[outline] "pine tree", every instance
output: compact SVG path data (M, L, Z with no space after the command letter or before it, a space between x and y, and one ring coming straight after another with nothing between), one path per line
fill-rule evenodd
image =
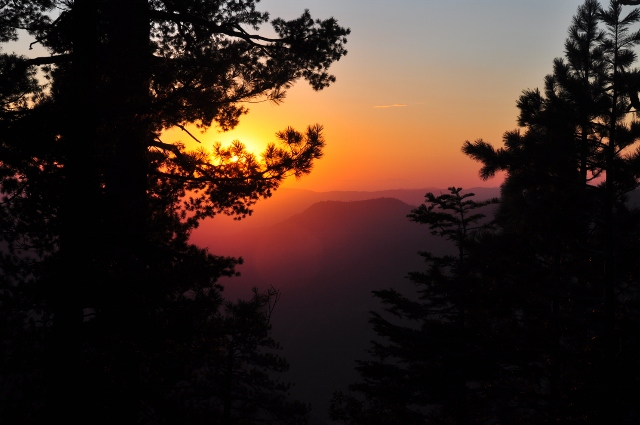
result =
M462 151L483 163L480 176L487 179L499 170L506 172L501 205L496 218L500 231L490 254L499 259L490 273L522 294L514 303L528 337L515 341L523 355L513 363L514 377L531 410L543 415L549 421L572 423L600 423L605 420L633 421L634 409L626 402L630 384L622 385L621 359L634 350L636 339L629 332L638 325L628 307L637 303L635 291L629 283L635 275L635 266L621 262L620 252L637 250L637 244L617 233L624 222L625 231L635 235L635 213L625 202L625 194L637 187L637 153L632 152L638 141L638 125L631 117L638 91L637 72L631 69L636 57L631 48L637 44L640 33L630 30L640 17L637 9L623 16L620 2L612 1L607 11L592 1L586 1L574 18L565 47L565 59L555 59L553 74L546 78L544 97L537 90L525 92L517 104L521 111L519 123L525 130L505 133L504 148L496 149L484 141L466 142ZM639 379L634 361L625 364L627 378L633 383ZM498 265L517 264L506 273Z
M289 369L285 359L278 355L279 345L271 336L270 318L280 297L279 292L271 288L262 294L254 287L252 299L234 302L215 300L216 294L206 291L190 292L178 301L179 307L165 310L162 318L169 326L163 330L174 337L170 350L155 354L150 360L150 364L156 362L164 364L166 369L171 370L172 385L167 385L167 375L150 375L146 384L150 390L142 396L147 405L154 408L146 411L148 422L155 423L167 422L212 423L227 425L249 423L303 424L307 422L309 406L288 399L289 384L280 380L277 376Z
M233 128L245 112L244 102L262 100L280 102L293 83L304 78L318 91L336 80L327 69L347 52L344 47L349 30L339 26L335 19L313 20L307 11L295 20L271 19L274 37L261 36L258 28L270 21L269 13L256 11L256 0L208 2L199 1L89 0L21 0L2 4L0 42L17 38L17 29L26 29L51 55L32 59L10 54L0 55L0 188L2 192L2 295L19 293L31 281L39 297L29 301L48 333L45 342L48 374L43 397L49 397L51 417L87 421L80 406L99 404L92 393L83 390L85 368L95 373L103 359L110 367L104 388L122 389L113 421L128 422L140 406L139 390L145 379L139 366L160 332L152 331L161 303L187 287L205 280L214 294L220 289L213 285L218 277L232 273L236 261L199 252L188 244L189 233L202 218L223 214L245 217L258 199L269 196L289 174L299 177L311 171L313 161L321 157L324 144L321 125L311 125L303 134L290 128L276 134L280 145L270 144L260 158L248 152L241 143L188 152L183 144L162 141L162 131L176 126L195 139L186 126ZM170 267L198 260L209 278L181 279ZM123 355L117 361L107 355L110 349ZM99 334L114 346L101 345ZM88 310L94 312L90 322L84 316ZM34 78L39 69L45 80Z
M484 213L478 211L497 200L478 202L471 199L473 193L462 194L462 188L451 187L448 194L426 194L426 202L408 216L412 221L428 225L433 234L452 242L458 255L438 257L426 252L420 253L427 265L427 271L410 273L409 278L416 287L417 295L405 295L394 289L372 291L392 318L387 318L380 313L372 312L370 322L379 338L369 352L374 360L359 361L356 368L364 381L350 385L351 394L335 393L331 409L332 418L348 424L394 424L455 423L459 424L480 423L482 415L486 414L478 404L484 390L483 384L489 381L492 371L486 364L486 350L480 343L487 330L485 321L478 314L483 291L476 283L475 274L468 261L470 245L480 232L488 228Z

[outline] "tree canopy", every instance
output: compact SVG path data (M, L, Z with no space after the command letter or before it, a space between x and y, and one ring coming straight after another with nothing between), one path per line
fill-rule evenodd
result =
M351 425L373 424L472 423L469 416L478 400L486 397L485 388L479 385L477 391L467 389L467 381L484 382L491 373L484 351L483 339L487 334L487 321L481 315L478 307L486 301L467 265L470 246L492 225L486 218L487 206L496 203L496 199L475 202L473 193L462 193L462 188L450 187L449 192L437 196L430 192L425 195L425 203L413 210L408 216L414 222L427 225L432 233L455 244L456 255L437 256L427 252L420 252L425 261L425 271L410 272L408 278L414 286L415 294L393 288L372 291L384 307L384 314L373 311L369 321L377 335L369 352L371 359L358 361L356 368L362 380L349 386L350 393L337 392L332 400L331 411L332 418Z
M504 147L496 149L482 140L464 143L463 152L482 163L480 174L485 180L501 170L506 173L497 220L502 232L493 240L498 264L486 268L504 281L519 287L518 293L528 295L517 300L519 318L531 334L547 340L535 342L525 336L519 340L523 359L513 362L513 378L521 381L519 403L544 404L545 408L531 408L529 416L550 421L596 423L614 419L622 423L633 422L638 413L628 401L633 397L630 383L638 380L637 363L629 358L637 348L636 294L637 269L626 253L637 252L637 211L628 201L628 195L638 187L638 144L640 136L637 118L639 84L635 48L640 42L640 10L624 11L624 2L612 0L606 8L594 0L587 0L579 7L568 32L564 58L554 59L553 72L545 78L544 92L526 89L518 101L520 130L504 133Z
M321 126L313 126L303 135L289 129L277 134L282 147L270 144L261 161L237 144L229 148L215 146L211 152L185 152L183 145L164 143L159 139L164 129L194 124L203 129L215 125L224 130L233 128L246 111L245 102L264 100L280 102L295 80L305 79L318 91L336 80L328 71L329 65L347 53L344 47L349 30L340 27L335 19L313 20L308 11L292 21L271 19L273 37L263 36L257 31L270 20L269 13L256 10L256 1L183 2L141 1L85 1L12 1L3 6L3 40L16 38L18 29L25 30L50 52L52 56L29 59L11 54L2 54L3 81L7 88L3 90L3 142L7 145L28 137L31 132L24 119L46 109L52 137L68 138L72 129L64 128L64 118L79 121L69 116L75 103L83 105L82 116L94 128L93 133L83 132L81 145L96 168L106 166L105 150L92 152L92 145L117 144L117 123L129 120L126 131L131 135L133 123L144 127L144 147L155 154L152 168L146 171L158 177L190 184L190 189L202 194L198 199L208 207L206 214L221 212L244 214L256 197L267 195L286 174L299 176L309 171L313 160L322 154ZM35 69L40 65L49 83L45 88L34 79ZM82 84L83 93L72 94Z
M287 90L300 79L319 91L335 81L328 68L345 54L348 31L332 19L313 19L307 10L294 20L273 19L257 8L258 0L184 1L110 0L14 0L0 2L0 43L30 34L50 55L32 58L5 52L0 53L0 266L2 307L9 315L5 358L17 361L17 338L24 338L20 322L33 322L31 329L42 337L25 338L33 353L32 373L20 375L3 368L4 383L19 375L35 400L30 415L44 411L53 417L100 422L96 414L103 409L104 417L127 422L128 414L150 408L139 390L149 381L171 388L186 379L186 375L152 376L168 372L167 365L155 356L144 356L165 345L168 351L181 346L170 325L187 293L207 300L192 319L222 324L219 277L233 275L240 260L216 256L189 244L189 234L201 219L221 213L244 218L258 199L270 196L286 176L300 177L310 172L325 143L320 124L311 125L304 131L282 128L260 156L247 151L241 142L189 150L184 143L163 141L162 132L175 127L199 143L190 126L228 130L238 124L250 101L283 102ZM82 390L90 380L120 401L109 406L97 395ZM260 310L266 302L259 296L253 304L238 304L235 308ZM198 327L192 338L203 338L212 328Z
M640 212L637 205L640 151L639 101L640 83L636 50L640 40L640 9L627 9L622 5L636 3L611 0L606 8L596 0L584 0L570 24L563 57L554 59L551 73L545 77L543 89L525 89L517 101L519 128L505 132L500 147L481 139L463 144L462 152L480 163L480 178L487 180L502 172L501 199L495 211L492 228L464 242L463 201L455 189L439 197L427 193L427 203L410 216L458 245L460 255L451 262L426 254L429 263L424 272L409 274L418 287L418 301L402 295L395 290L374 291L391 317L374 311L370 320L378 337L369 353L374 357L355 366L363 381L352 385L350 394L337 393L331 414L345 423L423 423L464 424L478 423L561 424L637 423L639 414L637 403L640 372L638 358L640 326L637 254L640 250Z

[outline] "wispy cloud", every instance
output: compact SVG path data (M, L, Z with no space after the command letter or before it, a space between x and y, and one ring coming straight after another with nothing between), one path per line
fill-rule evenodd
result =
M404 104L392 104L390 105L378 105L373 107L376 108L386 108L401 107L405 107L408 105Z

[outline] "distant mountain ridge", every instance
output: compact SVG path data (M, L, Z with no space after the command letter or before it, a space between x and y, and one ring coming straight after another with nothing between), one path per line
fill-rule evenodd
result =
M282 222L283 225L319 226L326 229L332 229L335 225L335 221L340 219L346 221L351 226L355 226L364 230L378 221L394 217L405 212L408 214L413 207L398 199L394 198L378 198L376 199L357 201L321 201L313 204L301 213L297 214ZM375 214L371 214L371 210L375 210Z
M271 284L283 294L272 318L274 336L284 347L283 354L292 366L286 378L296 384L291 393L292 397L312 404L312 424L326 423L330 395L358 378L354 370L355 360L364 358L374 335L368 323L369 311L381 309L371 290L393 287L402 292L412 289L410 282L404 278L408 272L422 270L423 264L417 252L427 250L440 254L453 251L452 247L430 233L427 227L410 221L407 216L415 206L394 198L381 198L351 201L328 200L314 203L302 211L274 224L254 229L247 229L231 234L218 234L212 252L225 255L242 256L246 262L239 269L243 276L222 281L226 288L223 295L229 299L248 296L251 287L268 288Z
M273 225L303 211L315 203L325 201L358 201L382 198L394 198L413 206L417 206L424 202L425 193L431 192L437 195L449 192L446 188L427 187L420 189L403 189L376 191L341 191L319 192L301 189L281 188L274 192L272 197L258 201L251 216L239 221L227 216L221 215L204 221L194 233L191 239L193 243L203 247L215 248L215 239L218 235L238 233L244 230L258 228ZM463 191L476 193L476 200L488 199L499 196L499 188L474 187Z
M312 404L311 425L328 423L328 404L333 391L344 389L358 378L354 368L356 359L363 359L374 335L368 322L369 311L382 309L370 291L392 287L404 293L413 288L405 277L409 272L422 270L424 266L418 251L429 251L439 255L453 251L453 247L430 233L427 227L410 221L406 216L422 202L427 191L435 194L448 193L447 189L433 188L363 192L318 192L284 188L275 192L272 198L259 201L252 216L238 222L224 215L207 221L193 234L192 242L208 248L213 254L243 257L245 263L239 267L240 277L223 280L226 299L247 298L252 287L267 288L273 285L282 295L272 318L274 337L284 346L283 354L292 366L285 379L295 383L290 396ZM477 200L499 196L499 188L471 188Z

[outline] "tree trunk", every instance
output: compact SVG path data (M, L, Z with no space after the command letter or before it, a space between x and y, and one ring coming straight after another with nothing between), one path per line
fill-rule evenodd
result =
M66 131L63 138L66 145L65 190L61 207L60 259L54 280L53 298L54 320L48 381L49 391L49 408L53 417L68 423L96 421L95 415L105 415L102 420L134 422L139 398L140 341L144 334L143 305L147 215L146 201L147 174L145 153L149 134L148 116L150 68L149 13L147 0L114 0L104 3L105 9L98 10L99 4L92 0L75 0L72 11L72 36L73 50L70 80L66 81L68 96L61 100L66 114ZM83 307L99 307L102 334L93 338L95 346L83 347ZM90 358L82 352L99 353ZM116 397L112 403L104 397Z
M615 247L614 221L615 189L615 171L616 127L619 112L617 108L619 75L617 70L618 60L617 50L614 58L613 85L612 103L610 116L608 145L606 147L605 158L606 162L605 167L606 176L605 187L604 214L603 220L604 224L604 317L603 344L604 348L603 365L601 369L603 386L601 420L615 422L616 409L615 409L617 386L617 382L615 374L616 333L615 320L615 257L614 253Z
M49 388L48 401L52 420L58 419L66 423L81 422L83 414L82 367L83 362L81 330L83 322L84 295L91 275L91 254L94 247L96 224L94 220L97 190L97 176L95 166L96 111L95 106L97 29L96 4L91 0L76 0L73 8L72 25L73 58L68 94L62 101L66 113L63 140L66 150L64 191L59 213L61 223L59 261L53 280L52 299L54 313L52 351L49 356L48 384Z
M102 321L117 350L112 357L113 366L111 380L118 392L119 402L112 413L115 422L135 422L141 397L140 368L144 353L148 348L144 301L148 296L145 275L147 240L147 185L146 148L150 130L149 126L150 34L149 6L147 0L111 0L105 10L106 34L104 83L102 87L103 111L100 139L105 167L104 172L105 222L104 229L104 257L109 259L106 269L110 275L105 284L100 302L104 307Z

